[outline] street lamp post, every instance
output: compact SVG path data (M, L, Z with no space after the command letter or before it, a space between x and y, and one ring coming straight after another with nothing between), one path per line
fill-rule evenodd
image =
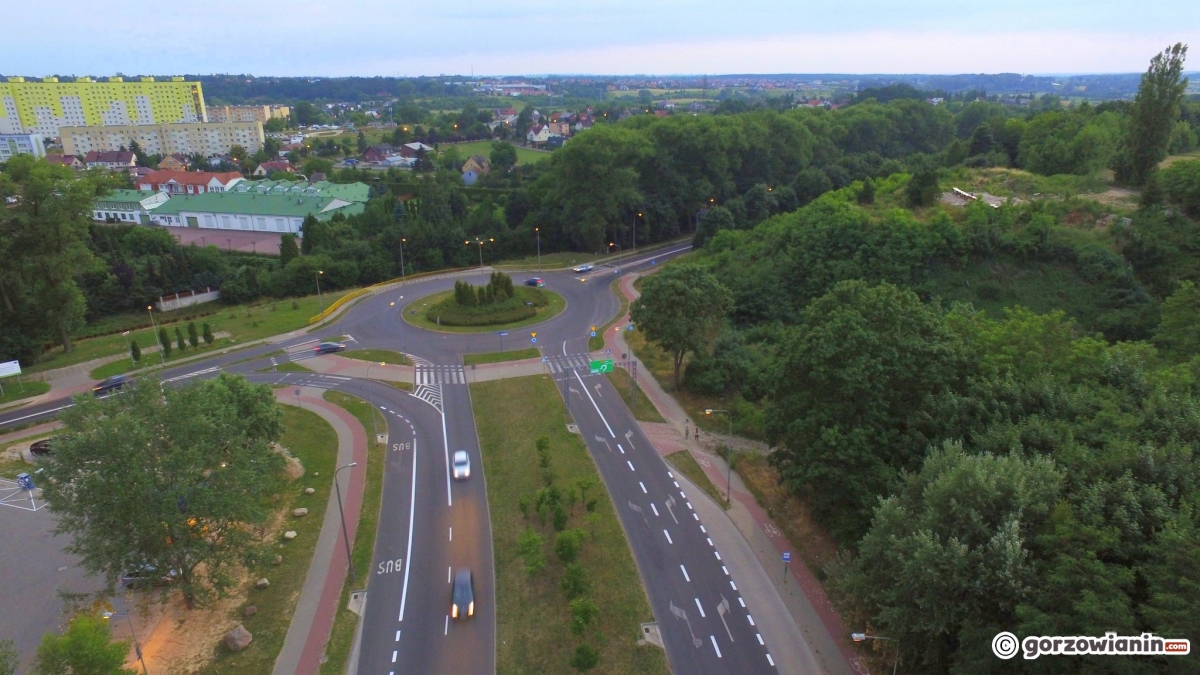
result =
M400 322L397 331L400 337L401 345L401 352L403 353L405 349L403 326L404 322L402 314L404 308L400 308ZM394 301L390 303L390 306L395 307L397 303ZM403 300L404 296L399 296L398 300Z
M479 251L480 267L483 267L482 251L482 247L484 243L494 242L494 238L489 238L485 240L479 237L475 237L474 241L469 240L465 241L465 245L470 245L471 243L475 243L479 246Z
M340 488L337 481L337 475L342 470L356 466L356 462L352 462L336 470L334 475L335 490L337 497L345 547L347 555L347 561L351 584L355 583L355 573L351 556L351 552L342 504L342 500L340 494Z
M136 362L134 361L132 351L130 346L129 339L130 331L125 331L121 334L125 337L126 345L126 350L130 357L131 361L131 365L136 365Z
M637 220L643 216L642 212L638 212L636 216L633 221L632 244L632 249L635 254L636 252L636 228Z
M404 243L406 242L406 238L401 238L400 248L401 264L402 268L401 272L402 280L405 276L404 250Z
M322 314L324 312L323 301L319 280L323 274L323 270L319 270L315 276L321 310Z
M613 242L609 244L610 250L612 247L616 247L619 256L622 251L622 247L618 244L614 242Z
M861 642L867 640L873 640L890 641L898 643L898 640L888 637L874 635L870 635L865 633L852 633L851 636L854 642ZM898 660L899 654L897 645L897 653L894 659L894 662L892 674L895 675L898 664Z
M163 365L165 365L164 346L158 336L158 332L153 318L152 305L147 307L152 324L152 330L155 336L155 340L159 343L160 350L159 348L160 359Z
M727 448L727 454L726 458L727 466L727 502L731 502L731 478L732 456L732 450ZM730 412L726 410L714 409L705 409L705 415L711 415L715 413L724 413L728 419L729 429L729 436L732 437L732 416Z
M104 620L109 620L115 616L124 616L127 620L134 641L135 651L138 659L142 666L144 674L148 675L148 670L144 660L140 645L137 639L136 632L128 613L117 614L106 610L101 615Z
M537 240L537 250L538 270L539 274L541 272L540 257L540 228L535 227L535 233Z

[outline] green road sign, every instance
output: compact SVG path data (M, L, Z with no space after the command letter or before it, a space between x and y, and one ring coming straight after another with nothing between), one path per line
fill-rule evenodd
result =
M590 373L593 374L608 373L613 371L614 365L613 360L609 359L607 360L598 360L590 362Z

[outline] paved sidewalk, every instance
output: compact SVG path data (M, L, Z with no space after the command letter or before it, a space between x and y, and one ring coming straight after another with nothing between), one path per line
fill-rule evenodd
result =
M706 518L715 540L722 539L728 542L725 550L752 549L753 557L738 556L732 567L742 578L753 579L767 578L776 591L771 598L757 602L777 611L781 603L792 620L790 625L804 635L823 672L839 675L867 674L868 670L859 660L848 640L849 633L816 578L796 555L784 575L781 553L796 550L784 537L737 475L732 474L732 503L724 519L715 503L713 514ZM628 353L631 359L638 362L638 384L665 420L666 424L640 423L662 456L684 449L689 450L715 486L725 487L727 466L721 458L704 450L701 445L684 437L684 428L695 431L688 414L676 400L666 392L626 345L623 331L605 331L605 347L616 353ZM810 672L811 666L803 652L774 646L781 640L788 641L786 634L773 640L772 653L780 657L777 661L783 672ZM620 279L620 290L631 302L639 295L633 287L636 276L628 275ZM627 323L627 315L618 319L618 324Z
M273 675L316 675L320 667L338 608L348 568L341 530L341 522L335 497L328 502L314 554L282 648L274 666ZM353 461L358 465L339 476L345 514L347 532L352 547L362 505L367 461L367 435L360 422L348 412L322 398L323 390L302 386L299 401L290 392L290 388L276 391L276 398L282 403L299 406L319 415L334 428L338 438L338 467Z

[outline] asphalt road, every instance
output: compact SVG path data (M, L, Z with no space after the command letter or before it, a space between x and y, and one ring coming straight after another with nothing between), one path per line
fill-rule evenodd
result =
M357 395L378 406L386 419L389 438L382 505L363 625L359 674L394 675L401 673L491 673L495 666L495 611L490 523L476 431L461 358L463 354L499 351L499 337L491 333L455 334L427 331L403 322L398 311L413 299L452 288L455 279L486 284L487 272L408 283L359 301L338 320L312 334L190 363L159 373L164 382L216 376L219 371L245 373L252 381L325 387ZM683 493L606 378L566 370L556 376L621 516L675 673L774 673L767 646L761 644L751 617ZM561 271L539 273L548 288L566 297L567 307L556 317L538 325L509 331L507 350L536 346L548 357L586 354L590 326L600 326L616 314L620 303L608 288L617 275L646 269L689 248L685 246L640 257L614 268L601 265L587 275ZM356 348L378 348L406 352L417 362L419 387L411 394L380 383L313 373L253 373L272 364L267 355L320 339L333 339L349 334ZM476 616L465 620L449 619L451 571L466 566L475 574ZM46 420L71 403L63 398L0 414L0 427ZM473 470L469 480L452 481L448 459L458 449L468 450ZM518 284L533 273L513 275ZM530 331L537 331L538 343L530 342Z

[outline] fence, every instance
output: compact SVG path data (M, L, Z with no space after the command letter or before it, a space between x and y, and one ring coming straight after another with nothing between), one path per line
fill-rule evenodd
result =
M219 298L220 293L219 290L212 290L206 287L206 291L202 293L188 292L160 298L157 304L158 309L163 312L170 311L197 304L213 301Z

